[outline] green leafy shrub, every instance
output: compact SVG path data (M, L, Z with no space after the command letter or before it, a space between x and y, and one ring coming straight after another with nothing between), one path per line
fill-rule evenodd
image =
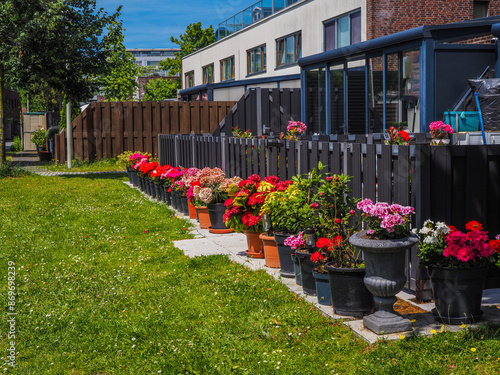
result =
M23 151L23 147L21 138L19 136L15 136L13 141L13 145L12 145L10 150L14 152L18 152Z

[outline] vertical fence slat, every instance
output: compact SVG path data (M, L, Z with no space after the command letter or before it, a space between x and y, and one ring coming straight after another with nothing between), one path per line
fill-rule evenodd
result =
M297 143L294 141L289 141L289 146L287 158L288 164L287 176L286 178L287 180L291 180L292 176L296 175L297 173L297 168L296 151Z
M341 174L341 144L336 142L331 144L332 151L330 157L330 170L332 174Z
M381 157L378 164L377 175L378 173L378 201L392 203L392 146L383 145L381 152Z
M354 197L362 197L362 176L361 153L361 144L357 143L353 143L351 148L352 152L352 156L351 171L353 178L352 180L353 184L352 188L353 192L352 193Z
M362 198L368 198L375 202L376 200L376 163L377 159L376 152L376 145L372 144L366 144L366 153L363 160L363 193Z

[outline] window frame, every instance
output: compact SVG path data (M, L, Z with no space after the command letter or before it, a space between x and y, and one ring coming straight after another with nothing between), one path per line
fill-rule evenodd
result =
M302 30L300 30L282 37L276 39L276 69L297 65L298 61L301 57L302 53L302 37L301 39ZM290 38L293 37L293 44L294 62L286 62L286 52L288 48L286 42ZM285 59L285 62L280 64L280 60L283 55ZM281 42L284 48L280 49L280 44ZM280 55L280 50L284 51L284 54Z
M184 80L185 86L185 88L189 88L194 87L194 70L192 70L187 72L184 74L185 82Z
M233 55L226 58L220 60L220 80L221 82L233 80L235 79L235 56ZM224 62L228 62L226 61L232 61L231 72L231 77L229 78L225 78L224 80Z
M210 63L212 64L208 64L202 67L202 71L203 83L204 84L214 83L214 63ZM208 68L211 67L211 79L209 83L207 80L207 68Z
M323 21L323 52L336 49L343 47L338 47L339 29L339 20L347 18L349 19L349 36L350 40L348 45L352 45L361 42L361 30L362 26L361 21L361 8L356 9L348 12L333 18ZM360 28L359 32L360 36L358 41L353 42L352 23L353 15L357 15L355 14L359 14L360 20ZM327 50L327 28L331 26L333 23L334 29L334 33L333 37L334 41L334 47Z
M263 44L256 47L250 49L246 51L247 53L247 76L250 76L262 73L265 73L267 70L267 49L266 44ZM255 52L260 49L261 70L259 70L251 71L251 57L252 53L256 53Z

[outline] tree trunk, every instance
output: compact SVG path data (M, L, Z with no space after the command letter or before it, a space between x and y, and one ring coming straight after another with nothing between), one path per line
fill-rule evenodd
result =
M5 163L6 158L5 157L5 149L4 128L4 92L4 75L3 66L0 62L0 165Z

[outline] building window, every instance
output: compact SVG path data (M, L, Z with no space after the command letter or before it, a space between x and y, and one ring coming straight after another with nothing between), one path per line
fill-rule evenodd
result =
M190 72L185 73L185 88L189 88L194 86L194 71L190 71Z
M221 77L221 81L225 81L227 80L234 79L235 78L234 65L234 56L227 58L220 61Z
M276 40L277 52L277 67L295 64L301 56L301 32L296 33Z
M267 46L263 45L247 51L247 73L248 75L266 71L266 47Z
M361 42L361 10L356 11L328 21L324 22L324 29L325 51L343 47Z
M203 83L205 84L212 83L214 82L213 78L213 74L214 64L210 64L210 65L205 66L202 68L203 72Z
M473 4L473 17L474 19L488 17L488 11L489 1L474 1Z

